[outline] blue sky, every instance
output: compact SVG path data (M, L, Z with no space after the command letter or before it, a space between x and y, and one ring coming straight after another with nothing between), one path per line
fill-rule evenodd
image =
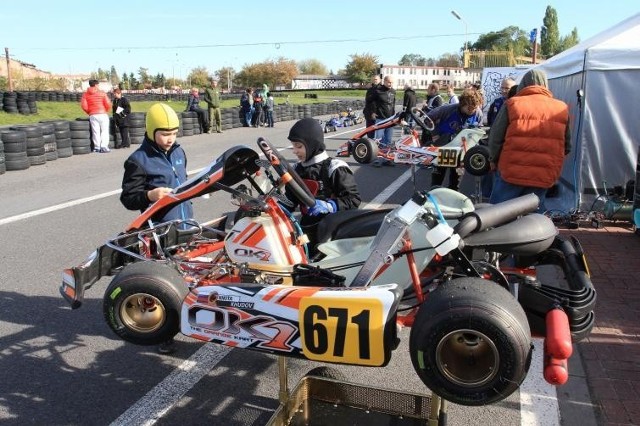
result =
M557 10L560 34L566 35L577 26L580 39L584 40L640 12L640 2L636 0L615 0L608 2L594 0L572 1L505 1L501 0L440 2L406 0L395 2L348 0L288 1L262 1L244 0L239 2L138 0L114 2L83 0L48 2L23 0L3 3L0 38L9 49L12 57L54 73L86 73L115 66L119 74L134 72L144 66L152 74L163 73L168 77L185 78L192 67L206 67L211 73L223 66L231 66L238 70L244 65L282 57L296 61L317 59L333 72L343 68L353 54L373 54L384 64L396 63L405 54L416 53L428 58L459 50L467 38L471 43L481 34L515 25L528 31L541 26L547 4ZM454 18L450 10L455 10L465 21Z

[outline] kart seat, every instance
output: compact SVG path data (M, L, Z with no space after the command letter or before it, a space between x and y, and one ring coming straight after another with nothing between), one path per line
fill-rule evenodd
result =
M387 209L369 210L351 210L339 211L333 214L328 215L319 222L317 229L317 243L319 244L334 240L362 237L375 236L379 229L386 214L390 212L392 208Z

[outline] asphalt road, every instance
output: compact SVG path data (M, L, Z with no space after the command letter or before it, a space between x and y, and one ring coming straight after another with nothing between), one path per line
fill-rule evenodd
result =
M118 199L124 160L131 150L115 150L108 154L91 154L62 159L0 176L0 260L0 423L8 425L33 425L182 424L264 425L278 405L277 360L273 356L203 343L178 336L178 352L170 355L157 354L154 347L140 347L120 341L106 325L102 316L102 296L111 277L101 279L86 295L85 305L73 312L58 293L62 269L79 264L97 247L124 228L137 214L122 207ZM284 122L271 129L240 128L213 135L201 135L180 139L189 159L189 171L203 167L229 147L242 143L255 149L257 136L264 136L279 148L289 147L286 135L293 122ZM430 394L414 372L408 354L408 330L402 330L402 344L393 354L391 364L385 368L337 367L355 382L420 393ZM505 400L492 406L474 407L449 406L449 425L471 425L558 424L552 413L552 421L535 420L532 424L521 415L521 392L516 392ZM402 166L378 168L360 165L349 158L365 203L369 202L400 177L406 178L408 169ZM196 200L196 218L203 221L234 209L227 194L214 194L211 198ZM316 364L292 359L289 364L291 387ZM395 204L408 199L414 189L411 180L405 180L385 203ZM331 155L348 135L331 133L326 142ZM429 182L429 171L417 170L416 186L423 190ZM284 149L284 157L293 158L289 149ZM530 374L541 375L539 369ZM473 187L468 180L464 187Z

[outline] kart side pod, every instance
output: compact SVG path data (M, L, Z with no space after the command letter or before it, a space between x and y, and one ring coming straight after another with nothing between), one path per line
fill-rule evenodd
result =
M207 286L193 289L183 301L181 317L181 331L184 335L204 341L314 361L376 367L385 366L390 360L391 352L398 345L396 323L397 307L403 292L395 283L381 286L351 288L332 288L273 285Z

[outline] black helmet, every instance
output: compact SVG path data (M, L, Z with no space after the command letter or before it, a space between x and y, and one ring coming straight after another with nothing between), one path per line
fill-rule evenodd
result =
M294 124L290 130L288 138L290 141L302 143L305 146L306 154L305 162L309 160L326 149L324 142L324 133L321 125L315 118L303 118Z

